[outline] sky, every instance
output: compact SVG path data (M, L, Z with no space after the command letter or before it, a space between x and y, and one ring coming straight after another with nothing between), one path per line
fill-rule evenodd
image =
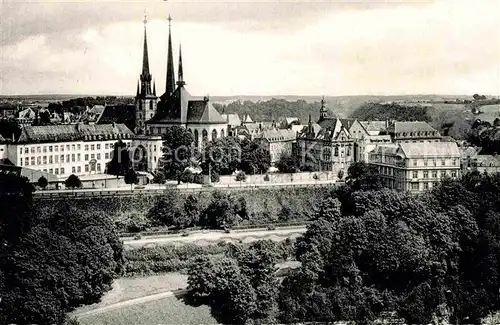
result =
M188 91L196 96L277 95L318 96L430 94L500 94L500 0L372 1L305 1L171 0L99 1L95 0L63 1L26 1L0 0L0 95L52 94L134 95L141 70L145 11L148 19L147 28L151 72L155 81L158 95L165 91L168 15L172 16L172 32L176 72L179 44L182 44L184 77Z

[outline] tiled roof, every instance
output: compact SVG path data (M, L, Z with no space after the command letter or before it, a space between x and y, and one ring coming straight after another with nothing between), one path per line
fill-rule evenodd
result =
M147 122L149 124L160 123L179 124L186 123L188 114L188 104L192 97L190 93L183 87L177 87L173 93L168 98L164 97L161 102L158 103L158 112L151 120Z
M455 142L437 142L423 143L417 142L419 143L403 143L399 144L401 149L407 158L418 157L460 157L459 148Z
M72 124L70 125L57 125L35 126L27 126L22 129L21 135L18 141L20 143L58 142L65 141L90 140L102 140L107 139L130 138L135 134L124 124L95 124L91 125L77 124Z
M241 121L239 115L237 114L222 114L221 116L225 119L226 119L229 125L234 126L239 126L241 125Z
M254 121L252 119L249 114L246 114L244 118L243 124L244 123L254 123Z
M386 154L390 155L394 155L398 152L399 148L400 148L398 144L388 143L390 144L378 144L374 150L372 151L374 152Z
M227 121L222 117L208 100L198 100L194 101L192 100L188 102L187 117L187 123L200 124L210 124L227 123Z
M97 121L97 124L110 124L114 123L121 124L125 124L128 128L132 130L135 126L135 105L110 105L105 107L105 108L100 116Z
M270 141L277 141L292 140L296 138L296 134L297 133L292 130L286 129L273 129L269 130L266 130L261 133L260 137L264 138Z
M366 131L382 131L386 130L387 126L387 122L385 121L360 121L360 123Z
M426 122L422 121L395 121L394 124L389 127L389 130L395 133L399 133L420 132L431 132L436 131L437 133L437 130L435 129Z

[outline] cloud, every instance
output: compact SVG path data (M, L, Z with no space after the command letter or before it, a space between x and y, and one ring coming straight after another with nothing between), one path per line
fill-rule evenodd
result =
M420 3L405 5L391 3L287 2L266 1L258 4L238 1L222 2L111 2L102 3L70 3L76 7L48 2L38 3L2 4L2 17L8 16L12 27L1 31L11 39L0 46L0 94L34 93L134 94L141 63L143 30L140 20L144 6L149 7L148 39L151 69L159 92L164 91L168 24L165 19L167 8L173 17L173 37L176 54L178 45L182 40L185 79L192 95L274 94L317 95L389 94L404 93L498 93L500 86L500 3L496 1L473 2L469 1ZM36 10L28 10L30 5L37 5Z

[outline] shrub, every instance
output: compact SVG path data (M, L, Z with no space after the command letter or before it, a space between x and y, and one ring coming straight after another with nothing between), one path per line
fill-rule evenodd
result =
M246 175L243 171L239 171L241 172L238 172L235 178L236 181L242 182L246 180Z

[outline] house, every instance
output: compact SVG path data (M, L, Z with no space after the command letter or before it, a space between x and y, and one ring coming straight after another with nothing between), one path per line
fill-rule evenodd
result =
M381 176L382 180L384 186L397 190L418 193L435 186L446 177L452 178L456 178L460 176L460 152L456 142L398 142L400 143L385 144L377 145L375 149L370 153L369 163L377 167Z
M421 143L436 142L441 141L442 138L439 132L427 123L428 122L421 121L394 121L387 127L387 132L391 137L394 143L404 142L409 143L415 143L419 142Z
M270 153L271 159L271 165L273 165L280 160L281 155L285 154L292 155L292 150L293 144L296 140L296 134L294 131L286 129L275 129L266 130L262 131L257 137L261 139L263 144Z

